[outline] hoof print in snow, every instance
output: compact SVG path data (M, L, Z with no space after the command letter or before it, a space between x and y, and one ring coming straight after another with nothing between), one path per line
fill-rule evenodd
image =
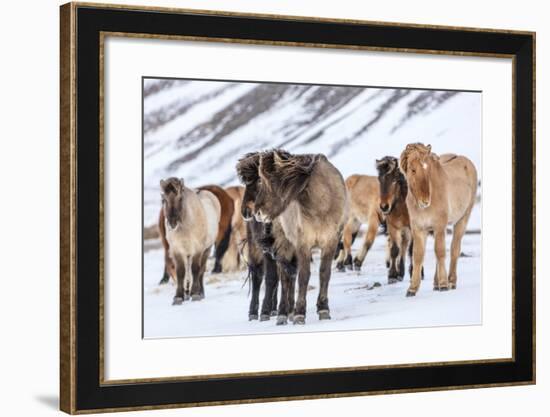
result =
M330 320L331 318L330 314L328 310L323 310L318 312L319 318L319 320Z
M279 315L277 318L276 325L286 325L288 322L287 316L283 315Z
M258 320L258 315L256 314L249 314L249 321Z
M296 325L304 325L305 323L305 316L303 315L295 315L293 320L293 324Z
M184 299L181 297L174 297L172 305L181 305L183 303Z
M270 315L268 314L261 314L260 319L260 321L269 321L270 319Z
M414 297L416 294L417 293L409 290L408 290L406 294L406 297Z

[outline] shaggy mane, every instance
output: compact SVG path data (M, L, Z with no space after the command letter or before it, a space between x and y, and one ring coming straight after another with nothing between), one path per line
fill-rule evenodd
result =
M400 159L400 168L403 173L407 172L408 165L411 158L421 159L423 160L431 154L431 145L425 145L421 143L413 143L407 145L405 149L402 153Z
M318 154L310 154L294 155L282 150L277 149L262 154L260 161L260 173L269 183L270 187L286 197L296 196L306 188L309 182L311 175L317 164L325 156Z
M257 181L259 177L258 172L260 160L261 152L253 152L251 153L247 153L244 157L240 158L236 166L237 174L241 182L246 185Z

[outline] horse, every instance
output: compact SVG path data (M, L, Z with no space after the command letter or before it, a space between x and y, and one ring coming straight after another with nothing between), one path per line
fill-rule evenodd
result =
M222 260L228 248L232 229L232 220L235 210L235 206L234 201L228 193L222 188L216 185L206 185L204 186L198 187L198 190L205 190L209 191L215 195L219 201L221 209L221 214L218 228L218 232L215 243L215 261L212 273L222 273Z
M321 248L320 285L317 301L317 312L320 320L331 319L328 300L328 287L330 279L332 260L342 233L343 227L348 214L348 199L344 180L340 172L321 154L294 155L282 150L271 150L247 156L257 161L259 179L256 185L256 197L254 201L247 204L246 210L250 210L258 222L270 223L278 219L285 236L295 249L298 269L298 293L293 320L293 324L305 324L307 287L311 273L310 269L312 248ZM288 306L283 302L288 299L290 284L287 276L283 275L281 280L282 292L277 321L282 324L287 322L288 315Z
M173 301L173 305L180 305L186 298L194 301L203 299L205 295L203 279L207 260L211 247L215 242L221 215L220 203L214 194L206 190L194 190L184 186L184 180L172 177L160 181L163 212L165 216L165 230L171 258L174 263L177 285L176 291Z
M378 173L380 210L385 217L389 237L388 242L389 250L388 275L388 283L392 284L398 281L402 281L405 274L405 261L411 239L410 222L406 201L406 197L408 193L408 188L406 180L403 174L399 169L399 163L397 159L391 156L387 156L379 160L376 160L376 168Z
M259 293L262 280L265 275L265 293L260 316L260 321L269 320L270 315L278 314L277 325L282 325L293 319L295 301L294 298L297 267L297 260L294 247L286 238L281 225L278 219L266 224L259 222L254 218L252 210L257 194L259 178L258 170L259 162L259 153L251 153L240 159L236 168L241 182L245 184L241 206L241 217L246 223L247 236L245 253L252 285L252 295L249 310L249 320L255 320L258 316ZM289 288L285 297L282 296L277 311L277 288L279 282L285 282ZM278 313L284 311L288 319Z
M457 261L460 253L461 243L476 198L477 186L477 172L475 166L467 157L454 154L444 154L439 156L431 152L431 146L420 143L413 143L406 146L400 157L400 169L406 177L409 189L406 202L409 213L414 244L413 253L413 272L410 285L406 293L408 297L416 295L420 285L421 270L425 252L425 244L428 232L432 231L434 235L436 262L436 270L434 276L434 290L443 291L457 288ZM453 234L451 246L451 258L448 276L445 267L446 245L446 229L448 224L453 225Z
M352 265L355 270L359 271L369 250L371 247L377 234L380 224L385 220L380 208L380 185L377 177L373 176L355 174L348 177L345 182L346 188L349 196L350 206L349 216L343 230L343 248L340 252L338 257L336 266L337 270L343 272L347 266L351 269ZM363 244L360 251L352 261L351 248L353 242L360 228L362 223L367 223L367 230Z
M244 191L244 187L240 186L232 186L225 188L226 193L233 199L234 205L234 211L231 223L231 233L228 247L222 261L222 270L225 272L232 272L237 270L242 266L240 250L247 237L247 228L241 214L241 208Z
M221 213L215 245L215 264L212 273L217 273L222 271L222 260L228 248L232 229L231 221L233 217L235 209L233 199L222 188L215 185L208 185L197 188L203 190L209 191L214 194L220 203ZM161 241L163 246L165 262L163 275L158 285L167 284L171 276L176 281L175 267L173 261L170 256L169 244L166 238L165 217L163 206L159 212L158 228Z

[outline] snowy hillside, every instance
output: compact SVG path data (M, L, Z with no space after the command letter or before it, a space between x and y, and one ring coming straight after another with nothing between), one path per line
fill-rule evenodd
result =
M467 92L282 84L235 83L231 82L144 79L144 222L146 226L154 223L158 212L159 198L158 185L160 179L169 176L183 177L191 187L211 183L225 186L236 184L235 163L244 153L278 146L294 153L325 153L345 177L354 173L375 174L374 160L387 155L399 156L406 144L415 141L430 143L436 153L454 152L469 156L480 171L481 127L481 94ZM479 226L479 222L472 218L472 224Z

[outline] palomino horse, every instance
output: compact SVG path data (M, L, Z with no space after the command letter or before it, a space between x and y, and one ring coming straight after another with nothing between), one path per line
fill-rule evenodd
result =
M231 223L235 210L233 199L221 187L214 185L208 185L197 188L200 190L207 190L214 194L220 203L221 213L215 244L215 264L212 272L217 273L222 271L222 260L228 248L232 229ZM158 225L160 238L164 249L165 264L164 268L164 272L159 284L164 284L168 282L170 277L176 280L175 267L170 257L169 244L165 236L166 232L163 206L159 213Z
M241 214L241 208L244 192L244 187L240 186L233 186L225 188L226 193L233 199L234 205L234 211L231 223L231 234L228 248L222 260L222 270L225 272L232 272L240 269L242 263L240 251L247 236L246 226Z
M380 209L385 216L386 223L389 236L390 256L390 262L388 274L388 283L394 283L397 281L402 281L405 273L405 260L411 238L410 221L406 201L408 189L405 177L400 171L398 165L398 160L392 156L388 156L376 161L376 168L378 172L378 179L380 186Z
M258 173L260 178L257 184L256 198L251 208L256 220L265 223L269 223L278 218L284 234L296 251L298 268L298 294L293 321L296 324L305 324L307 288L310 276L311 253L313 248L321 248L320 287L317 302L318 319L330 319L328 299L328 287L330 279L332 259L336 250L348 212L348 199L344 181L341 174L328 160L324 155L293 155L280 149L259 153ZM281 303L279 310L278 323L285 323L288 316L288 307ZM283 276L282 283L282 300L287 300L290 287L288 279Z
M457 284L457 262L460 252L461 242L475 201L477 188L477 171L472 162L466 157L452 154L438 156L431 152L431 146L417 143L407 145L400 158L400 168L406 177L409 189L406 201L409 212L414 243L413 254L413 272L407 296L414 296L419 288L427 234L433 231L435 241L436 271L434 277L434 290L455 289ZM451 247L451 258L448 277L445 266L446 244L445 240L447 224L454 225Z
M180 304L190 296L192 300L199 300L204 298L204 288L203 279L207 260L211 247L215 241L220 220L220 203L214 194L206 190L195 190L185 187L183 180L173 177L160 181L163 209L165 216L166 239L169 246L170 256L174 263L175 267L177 286L173 304Z
M278 282L287 283L289 287L286 298L281 297L279 307L275 314L279 314L277 325L287 324L287 319L282 320L281 311L292 321L294 312L294 298L297 267L297 260L294 246L287 240L279 220L275 219L272 223L261 223L254 218L252 209L257 195L259 176L258 170L259 164L259 153L251 153L240 159L237 165L237 171L240 179L245 185L241 208L241 217L246 222L247 234L245 255L252 284L252 296L249 311L249 320L258 319L259 293L263 275L265 275L265 294L261 310L260 321L269 319L277 305L277 290ZM275 270L272 265L276 265Z
M347 178L345 183L349 197L350 205L349 216L345 225L343 233L343 250L340 250L336 266L339 271L345 271L345 266L351 267L351 247L355 236L363 223L367 223L368 226L364 241L360 251L353 260L353 266L356 270L360 270L366 256L376 237L380 223L383 221L383 215L380 209L380 187L377 177L364 175L359 175L355 174Z

